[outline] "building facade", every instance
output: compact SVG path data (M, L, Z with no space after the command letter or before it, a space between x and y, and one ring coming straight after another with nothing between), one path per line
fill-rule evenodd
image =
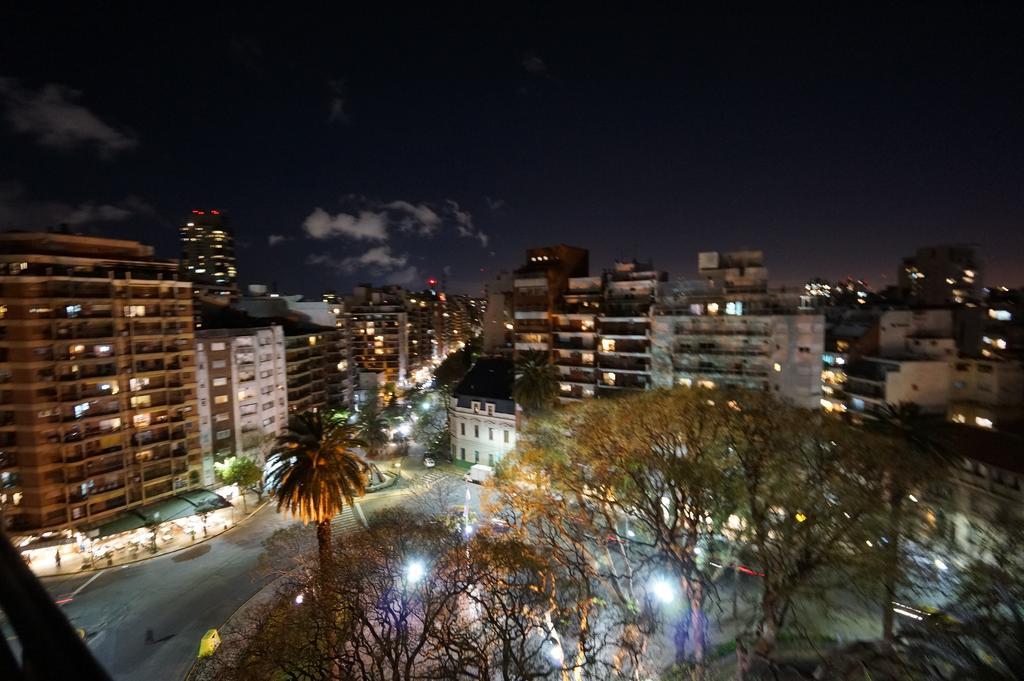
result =
M3 520L12 532L29 533L96 525L121 512L200 485L202 465L196 404L196 376L191 283L180 279L177 262L154 259L153 248L137 242L49 233L9 233L0 235L0 487Z
M375 289L368 286L358 286L346 302L351 330L352 357L359 370L384 373L386 382L403 384L410 375L409 350L409 322L404 291L398 288L388 289Z
M450 424L452 455L453 460L491 465L496 465L516 445L516 409L511 395L513 380L513 365L509 360L498 358L481 358L474 365L453 392L451 401Z
M931 306L954 305L981 300L982 287L981 278L982 272L975 246L967 244L953 244L919 248L914 256L904 258L898 274L899 285L902 295L912 303Z
M280 325L262 328L209 330L199 331L196 338L200 443L204 457L204 484L214 484L213 463L238 454L261 456L266 439L275 437L286 427L288 418L287 381L284 336Z
M182 248L181 268L183 276L194 283L194 291L198 294L222 296L232 296L237 294L237 269L235 259L233 233L226 217L220 210L194 210L179 229Z

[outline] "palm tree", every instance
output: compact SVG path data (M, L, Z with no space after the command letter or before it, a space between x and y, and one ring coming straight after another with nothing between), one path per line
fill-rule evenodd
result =
M320 413L306 412L292 417L285 432L277 438L275 448L268 459L267 485L277 499L277 511L285 509L305 523L315 523L318 544L321 570L329 564L331 555L331 519L365 492L368 466L353 449L363 444L352 425L345 419L325 419Z
M908 494L912 492L911 484L925 484L942 476L949 468L950 458L934 436L934 420L923 415L916 403L887 404L883 409L877 425L892 437L899 448L898 452L882 461L886 508L888 513L886 532L889 540L885 546L883 577L884 581L882 639L888 646L894 642L895 618L891 603L896 599L896 591L902 559L901 539L912 531L906 525L908 521L906 510Z
M374 394L366 403L356 419L355 430L366 449L368 458L377 458L386 447L389 439L388 432L388 416L381 407L378 395Z
M529 351L520 354L515 363L515 379L513 389L513 398L526 414L537 414L558 402L558 372L549 361L546 353L537 351Z

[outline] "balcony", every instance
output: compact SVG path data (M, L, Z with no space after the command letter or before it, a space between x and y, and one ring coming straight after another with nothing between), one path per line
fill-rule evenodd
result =
M556 334L553 344L554 349L571 350L595 350L595 343L593 338L573 337L568 337L564 335Z
M595 362L595 355L592 353L578 353L580 352L566 353L562 352L555 355L555 364L561 366L572 366L593 367Z
M602 389L617 390L646 390L649 386L649 379L644 375L625 374L617 372L605 372L601 374L598 384L598 388Z
M770 350L768 345L734 347L727 347L712 345L694 345L682 344L677 347L677 354L684 354L718 356L739 356L743 357L764 356L768 354Z
M650 368L647 362L643 358L620 357L613 357L601 354L598 359L598 367L599 371L608 371L634 373L645 374L650 372Z
M115 328L111 325L101 325L95 326L84 323L70 326L57 327L55 336L59 339L86 339L113 338L115 335Z
M676 324L675 334L679 336L770 336L772 332L770 325L761 323L726 323L714 324L683 322Z
M684 360L674 362L676 371L699 376L730 376L763 378L769 376L769 370L765 367L746 365L734 365L724 366L707 363L692 364Z

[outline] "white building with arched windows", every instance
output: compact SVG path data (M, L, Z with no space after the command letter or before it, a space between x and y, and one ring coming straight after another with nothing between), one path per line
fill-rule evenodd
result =
M516 422L515 405L511 395L514 373L512 361L500 358L480 358L455 389L452 397L450 423L453 460L494 466L516 445Z

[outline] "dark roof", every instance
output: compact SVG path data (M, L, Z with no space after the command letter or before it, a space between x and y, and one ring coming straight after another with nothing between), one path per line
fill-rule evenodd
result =
M514 363L508 359L487 357L478 359L466 375L454 390L454 396L466 396L504 400L511 400L514 380Z

